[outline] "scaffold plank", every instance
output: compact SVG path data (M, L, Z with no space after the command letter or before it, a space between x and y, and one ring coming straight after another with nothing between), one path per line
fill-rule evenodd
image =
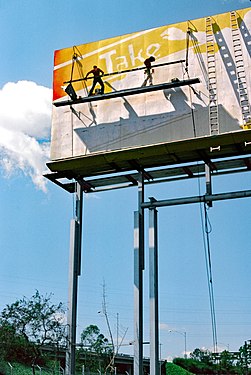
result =
M100 95L101 94L84 97L80 97L75 100L71 100L57 101L53 102L54 106L59 107L63 106L72 105L97 101L110 99L119 97L123 97L133 95L145 93L162 90L185 86L188 85L192 85L200 82L199 78L194 78L186 80L177 80L161 84L149 86L133 88L123 90L115 91L108 93Z

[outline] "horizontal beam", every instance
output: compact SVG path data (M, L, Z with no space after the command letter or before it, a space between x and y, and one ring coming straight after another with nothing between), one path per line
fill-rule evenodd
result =
M185 165L187 166L179 165L177 166L151 170L151 180L145 180L145 184L152 184L179 181L183 181L188 179L201 178L205 176L205 163L195 163L197 164ZM137 184L138 173L130 173L124 174L121 170L117 169L117 171L114 171L115 175L110 175L103 177L88 179L84 181L83 191L90 193L132 187ZM217 177L222 175L249 172L249 170L246 166L251 158L245 158L215 161L217 172L212 172L212 176ZM70 193L75 193L75 182L62 182L64 179L71 180L75 178L76 174L68 172L65 173L61 171L62 172L57 172L45 174L44 176ZM187 169L191 172L186 174Z
M176 165L180 166L186 163L201 162L201 155L199 151L203 150L214 163L218 160L230 160L234 161L235 157L239 157L243 155L250 157L251 153L251 130L243 130L220 134L216 136L206 136L170 142L165 142L148 146L124 148L113 151L108 151L52 160L46 163L50 171L62 173L68 178L78 176L85 178L96 177L117 173L118 169L111 166L114 161L122 173L134 170L131 164L131 160L137 160L137 162L143 169L163 167L168 167ZM210 148L219 145L222 147L216 152L211 152Z
M159 207L171 206L178 205L207 202L208 202L231 199L244 198L251 197L251 190L247 190L245 191L239 191L226 193L207 195L190 197L180 198L165 200L158 201L151 199L150 198L150 202L145 202L140 205L144 209L151 209Z
M127 73L140 70L146 69L146 65L142 67L136 68L119 71L108 73L103 74L102 77L103 79L103 77L115 75ZM176 64L185 62L185 60L175 60L177 61L165 62L167 63L156 64L151 66L152 69L163 66ZM86 78L81 78L73 80L65 81L64 84L77 82L88 79L92 79L94 77L88 77Z
M139 94L156 91L178 87L195 84L200 82L199 78L194 78L192 79L184 80L180 81L180 80L175 81L156 85L140 87L122 90L112 92L100 95L100 94L87 97L80 97L74 101L72 100L53 102L56 107L60 107L63 106L83 103L103 100Z

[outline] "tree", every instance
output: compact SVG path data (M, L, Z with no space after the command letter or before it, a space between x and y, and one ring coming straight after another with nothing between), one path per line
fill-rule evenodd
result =
M56 305L51 303L51 299L52 295L40 295L38 291L29 299L24 297L9 305L4 308L0 316L2 323L13 328L16 334L24 338L28 342L36 343L38 347L46 344L59 345L65 344L66 340L66 325L63 324L65 312L62 302Z
M25 364L30 364L32 359L36 356L36 349L35 345L29 342L22 336L16 333L14 327L7 324L1 321L0 324L0 359L6 362L9 361L17 361L21 362Z
M100 354L105 353L109 353L110 351L108 343L108 339L101 333L100 334L100 329L95 325L89 325L89 326L85 328L81 334L81 344L86 347L87 347L87 350Z
M112 354L112 350L111 345L109 345L108 339L101 333L99 328L95 325L90 325L85 328L81 334L81 344L83 347L80 351L85 354L85 366L91 371L103 370L108 366L106 365L110 362L110 358Z
M218 373L214 366L212 365L207 364L196 359L188 358L189 359L181 358L174 358L173 363L179 366L193 374L200 374L198 375L206 374L204 375L218 374Z
M239 359L237 363L237 364L240 369L241 374L245 374L245 375L250 373L249 371L249 367L251 363L251 344L249 340L249 343L245 342L244 345L239 348Z
M233 370L234 364L234 360L230 352L226 350L224 350L224 351L220 353L220 360L219 365L222 373L223 372L227 374L230 374Z
M204 363L207 364L211 365L213 362L211 354L211 352L207 350L203 350L198 348L196 348L190 355L191 358Z
M209 351L196 348L190 355L191 359L175 358L173 362L183 368L192 373L201 375L204 374L229 374L247 374L247 372L240 371L235 364L236 358L236 354L228 351L224 351L215 355Z

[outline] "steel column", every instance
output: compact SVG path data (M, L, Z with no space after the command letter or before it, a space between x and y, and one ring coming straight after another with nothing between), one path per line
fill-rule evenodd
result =
M77 310L78 275L80 275L81 265L81 248L82 226L82 206L83 196L82 189L79 183L76 181L75 210L75 218L71 220L70 247L69 272L68 308L67 324L68 328L68 338L66 356L66 375L75 375L76 346L76 332Z
M209 167L206 163L205 165L205 169L206 185L206 194L208 195L212 195L212 183L211 172L210 165ZM209 207L212 207L212 201L208 201L207 203Z
M157 211L154 207L153 209L149 209L149 292L150 314L150 375L159 375L159 327L158 304L158 249L157 226Z
M143 281L144 259L144 211L142 208L142 204L144 200L144 175L140 171L138 181L138 211L134 211L134 375L143 375Z

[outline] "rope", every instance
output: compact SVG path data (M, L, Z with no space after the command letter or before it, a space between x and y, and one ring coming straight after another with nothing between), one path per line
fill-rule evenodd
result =
M80 61L81 57L81 53L76 46L73 46L73 53L74 51L73 57L73 61L77 63L78 73L81 78L81 79L77 80L82 82L83 89L85 89L88 96L88 91L86 83L84 78L85 76L83 72L83 70L82 63ZM71 78L70 83L73 82L78 81L76 80L72 80L72 75Z
M186 59L181 61L185 62L185 68L183 64L182 65L184 70L183 75L183 77L184 79L187 74L187 78L190 79L190 77L188 69L189 48L189 44L190 36L191 32L189 27L187 31L186 42ZM194 136L196 139L196 130L195 121L194 110L192 104L192 90L195 95L196 93L193 87L189 85L189 96L191 112L193 129Z
M185 68L186 72L188 72L188 65L189 49L189 44L190 36L191 32L189 28L188 27L186 38L186 53Z
M216 315L215 311L214 292L213 282L212 269L211 255L210 242L209 236L212 231L211 223L210 223L207 210L206 202L204 202L204 225L205 233L203 230L203 238L204 248L206 267L207 278L209 297L211 320L212 331L213 343L214 352L216 353L217 351L217 334ZM201 217L202 215L202 209L201 211ZM203 223L203 218L202 221Z

